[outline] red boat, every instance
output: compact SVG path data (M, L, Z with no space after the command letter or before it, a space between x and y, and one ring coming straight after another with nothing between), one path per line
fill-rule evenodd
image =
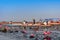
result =
M47 36L42 39L44 40L51 40L51 37Z

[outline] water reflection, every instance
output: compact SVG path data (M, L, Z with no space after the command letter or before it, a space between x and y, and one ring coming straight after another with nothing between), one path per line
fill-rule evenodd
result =
M53 30L48 30L52 28L49 28L46 30L46 28L43 28L41 27L40 29L36 31L31 28L29 29L29 27L28 26L26 30L23 29L22 27L18 26L17 27L14 26L14 27L10 27L10 29L9 30L7 30L7 32L6 32L6 29L4 29L4 28L2 29L3 31L0 31L0 35L4 36L8 38L9 37L10 39L15 39L15 40L43 40L45 36L46 37L47 35L44 35L44 33L45 31L52 32L48 34L49 37L51 37L51 40L60 40L60 31L58 31L54 29ZM4 27L5 27L5 26ZM53 28L53 27L52 27ZM4 29L4 30L3 29ZM22 30L23 29L23 30ZM5 31L5 32L4 31Z
M8 37L12 39L21 40L41 40L46 36L43 35L43 31L38 33L34 34L34 32L30 31L31 32L27 31L28 32L24 34L19 31L20 32L15 32L11 33L7 32L6 33L0 32L0 36L1 35ZM60 38L60 33L58 32L53 32L49 35L52 39L53 40L59 40Z

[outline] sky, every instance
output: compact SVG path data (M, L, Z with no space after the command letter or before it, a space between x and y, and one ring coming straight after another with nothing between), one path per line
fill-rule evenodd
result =
M32 19L36 19L37 22L39 19L52 18L60 18L60 0L0 0L0 21L21 21L26 20L31 21Z

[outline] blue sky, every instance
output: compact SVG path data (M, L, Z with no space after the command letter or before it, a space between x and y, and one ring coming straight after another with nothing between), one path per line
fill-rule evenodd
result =
M15 21L21 21L25 19L26 20L32 20L34 18L37 20L41 19L39 18L44 18L42 19L47 18L60 18L60 1L58 0L0 0L0 21L12 21L10 20Z

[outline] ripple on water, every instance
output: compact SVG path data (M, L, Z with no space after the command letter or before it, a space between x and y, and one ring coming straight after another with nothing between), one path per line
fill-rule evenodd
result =
M29 36L31 33L36 33L32 31L30 33L28 30L28 34L26 34L28 37L24 37L22 33L18 32L18 33L13 32L15 33L7 33L9 32L5 33L0 32L0 38L1 40L6 40L4 39L8 40L31 40L29 37ZM51 36L53 40L60 40L60 32L51 32L53 33L49 36ZM45 36L41 33L43 32L38 32L38 34L37 32L38 36L35 37L37 38L38 37L39 40L40 40ZM31 39L33 40L35 39ZM3 39L2 39L2 38L3 38Z

